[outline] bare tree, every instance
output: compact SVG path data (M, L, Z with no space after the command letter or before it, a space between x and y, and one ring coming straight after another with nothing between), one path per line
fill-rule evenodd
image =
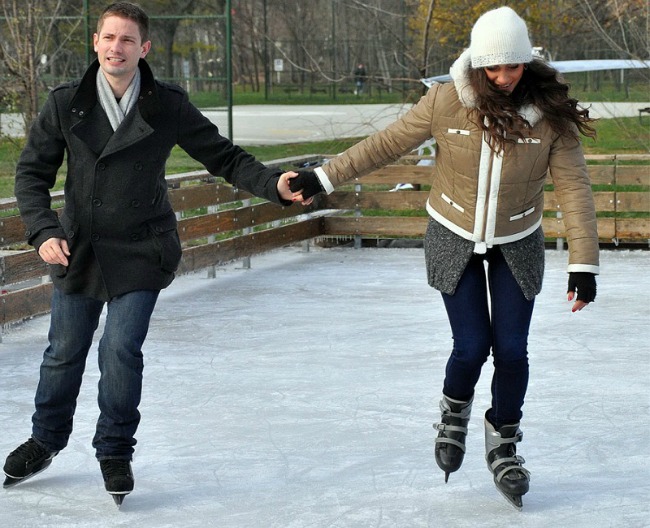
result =
M606 46L616 54L618 58L648 60L650 51L650 46L648 29L650 18L650 5L647 0L578 0L577 3L589 26Z
M57 43L54 47L52 36L59 22L58 17L64 7L64 0L0 0L0 5L4 18L2 22L2 31L3 37L0 41L0 61L15 83L14 88L4 89L15 93L20 104L20 110L23 116L26 131L39 112L39 92L41 75L48 62L54 58L66 44L69 37L81 23L82 19L68 23L64 37L59 30Z

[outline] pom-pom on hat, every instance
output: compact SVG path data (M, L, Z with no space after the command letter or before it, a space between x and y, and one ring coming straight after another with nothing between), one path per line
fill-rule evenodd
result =
M529 39L526 23L515 11L508 7L502 7L484 13L476 22L471 32L470 52L472 69L503 64L513 64L528 63L533 60L532 51L532 46Z

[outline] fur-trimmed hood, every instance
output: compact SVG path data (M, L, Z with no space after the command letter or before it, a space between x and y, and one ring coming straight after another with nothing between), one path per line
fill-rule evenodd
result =
M461 104L467 108L473 109L477 107L475 92L470 85L469 78L469 72L471 68L471 61L470 50L466 49L452 65L450 69L450 75L452 79ZM541 111L536 107L532 105L522 106L519 112L522 116L531 126L535 126L543 117Z

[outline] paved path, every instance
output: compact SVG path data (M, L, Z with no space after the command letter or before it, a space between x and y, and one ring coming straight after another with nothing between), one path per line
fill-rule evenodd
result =
M233 129L235 142L241 145L265 145L315 141L349 137L358 137L368 135L387 126L410 108L410 105L396 104L371 104L367 105L264 105L236 106L233 110ZM641 103L590 103L592 116L601 118L622 117L636 117L640 108L650 107L650 102ZM22 119L18 114L0 114L0 129L3 135L18 137L23 134ZM205 115L221 128L223 134L228 135L226 108L204 109Z
M278 144L365 136L384 128L409 109L411 105L397 104L373 104L371 105L332 105L314 106L260 105L235 107L233 111L233 128L235 142L242 145ZM590 107L592 116L598 118L627 117L637 117L639 108L649 107L650 103L587 103ZM227 134L227 117L225 111L207 110L203 112Z

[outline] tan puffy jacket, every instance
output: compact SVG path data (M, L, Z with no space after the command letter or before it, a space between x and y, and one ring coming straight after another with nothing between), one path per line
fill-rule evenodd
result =
M408 113L385 129L362 141L316 171L328 194L337 185L370 172L397 159L433 137L436 142L436 157L431 190L426 207L432 217L455 233L475 243L475 253L483 253L489 247L522 239L541 226L546 173L550 169L567 232L570 252L568 272L583 271L598 273L598 240L595 210L589 177L580 143L573 138L559 137L533 107L524 108L520 111L532 126L514 148L508 148L504 156L497 156L489 149L477 124L472 95L462 76L452 68L453 83L434 85Z

